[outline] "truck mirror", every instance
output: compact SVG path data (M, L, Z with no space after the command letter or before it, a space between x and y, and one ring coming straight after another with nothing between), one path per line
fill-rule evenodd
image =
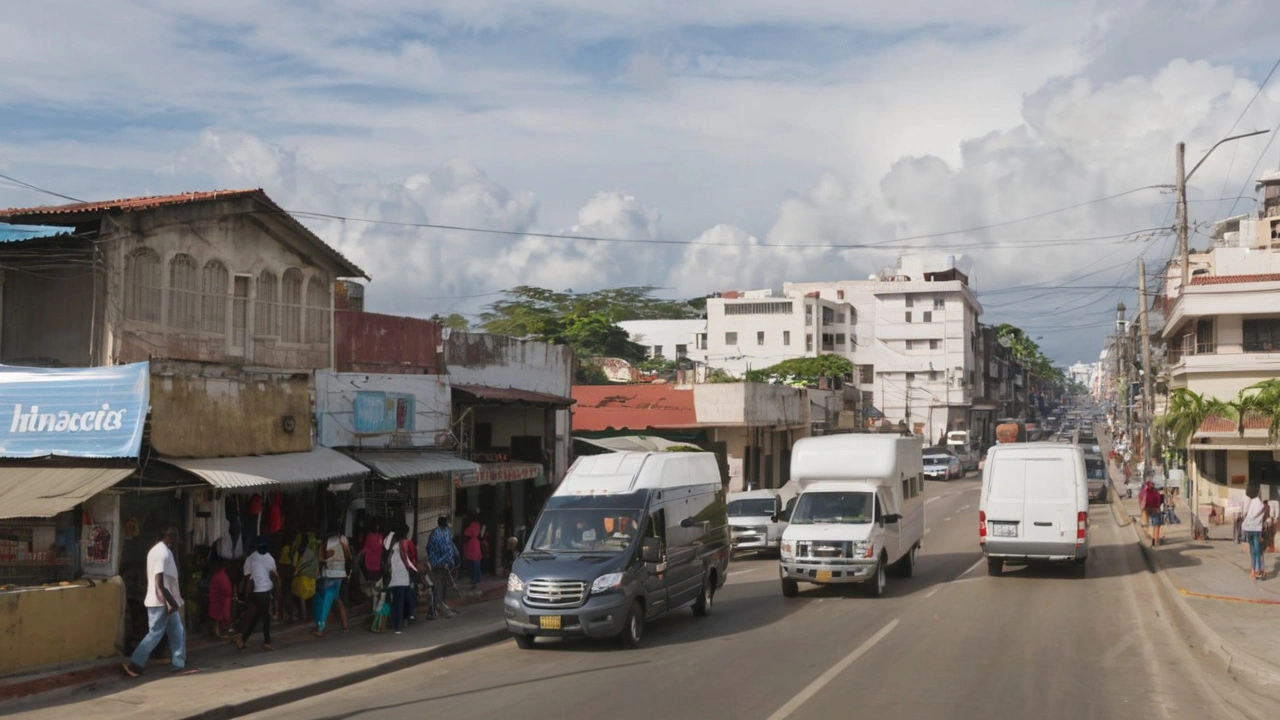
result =
M883 516L883 520L885 524L896 524L901 519L901 515L897 514L887 514Z
M773 523L778 523L780 518L778 514L774 513L770 518L770 522Z
M693 527L695 523L692 517L687 517L681 520L680 526L685 529Z
M656 564L662 562L662 544L660 538L644 538L641 556L643 562Z

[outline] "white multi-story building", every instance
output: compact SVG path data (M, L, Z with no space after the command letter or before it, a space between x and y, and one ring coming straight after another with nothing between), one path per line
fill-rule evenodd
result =
M706 332L695 343L695 347L706 352L706 363L739 377L752 369L762 369L792 358L837 354L853 360L857 317L852 306L846 302L824 299L816 295L792 297L775 296L770 290L744 292L727 292L707 300Z
M707 352L697 346L699 339L705 337L707 326L706 319L660 319L625 321L618 323L628 334L631 341L644 347L648 357L674 359L687 358L695 362L705 364Z
M1092 389L1095 378L1099 370L1099 363L1090 363L1078 362L1067 368L1066 373L1068 380L1077 383L1086 388Z
M974 428L973 391L977 371L978 319L982 309L969 285L966 258L947 257L903 256L897 268L863 280L783 284L786 297L809 298L816 294L823 300L851 304L858 320L850 352L856 351L864 407L872 404L891 422L902 421L931 443L945 438L947 430Z

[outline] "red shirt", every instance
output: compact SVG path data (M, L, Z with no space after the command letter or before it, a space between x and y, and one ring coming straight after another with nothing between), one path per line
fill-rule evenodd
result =
M231 617L232 586L228 575L224 568L219 568L210 579L209 598L209 618L215 621L229 621Z

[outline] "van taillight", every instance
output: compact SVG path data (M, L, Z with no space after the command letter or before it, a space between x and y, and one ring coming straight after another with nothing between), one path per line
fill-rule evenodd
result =
M987 525L985 511L979 510L979 540L980 544L985 543L987 536Z
M1085 539L1088 515L1087 512L1081 511L1077 515L1077 527L1076 546L1083 545Z

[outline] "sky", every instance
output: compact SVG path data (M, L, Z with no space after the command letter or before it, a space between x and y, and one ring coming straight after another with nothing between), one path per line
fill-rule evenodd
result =
M368 272L367 309L408 315L476 314L503 289L522 284L581 291L624 285L654 284L664 297L693 297L730 289L780 288L783 282L866 278L910 252L968 255L985 322L1024 327L1058 363L1096 360L1119 300L1135 308L1138 256L1157 277L1174 250L1172 193L1174 178L1174 146L1185 140L1189 167L1228 133L1280 127L1280 77L1262 85L1279 59L1280 16L1266 0L901 0L889 3L836 0L638 0L621 4L590 0L388 0L360 4L331 1L45 0L11 5L0 19L0 173L66 195L90 200L219 188L261 187L288 211L342 216L346 220L299 218ZM1223 145L1197 172L1188 189L1194 246L1204 247L1212 220L1255 209L1252 179L1280 165L1280 144L1264 136ZM0 207L63 202L0 179ZM423 223L501 230L505 235L413 227ZM604 238L612 242L533 236L527 232Z

